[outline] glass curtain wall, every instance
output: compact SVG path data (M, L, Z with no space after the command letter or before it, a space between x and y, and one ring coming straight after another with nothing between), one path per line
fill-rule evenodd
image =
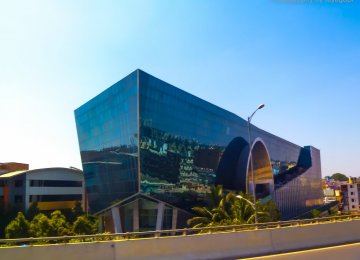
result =
M139 191L185 210L190 210L194 206L203 204L211 185L222 184L226 189L246 191L249 148L247 121L236 115L179 89L140 70L136 70L132 73L76 110L75 115L86 186L90 209L93 213L103 209ZM274 175L273 189L277 190L291 183L288 187L293 191L307 190L301 198L306 200L310 193L312 201L322 190L317 191L322 169L307 174L296 182L294 180L308 171L314 164L310 150L301 147L251 125L253 141L261 138L262 147L259 143L255 151L259 158L263 158L264 165L254 162L255 172L263 175L256 179L256 192L264 197L268 194L269 187L263 177ZM148 221L143 225L149 228L154 225L154 209L142 213ZM296 197L286 203L294 204L298 203ZM274 198L280 207L283 199ZM320 165L320 154L316 159L316 163ZM265 160L268 153L271 161ZM286 198L278 192L279 198ZM292 209L297 206L282 207Z
M192 206L202 204L210 186L215 183L216 171L224 149L231 140L242 133L246 133L246 125L244 121L236 120L236 116L229 113L225 115L220 109L209 103L193 96L151 76L141 71L139 75L140 115L140 159L141 181L141 191L162 200L184 209L190 210Z
M162 200L187 210L196 205L200 205L204 202L205 194L209 191L210 185L221 184L226 188L246 191L246 173L239 173L239 158L246 152L246 165L249 152L247 129L247 122L234 114L172 86L146 73L139 71L140 153L141 191ZM259 166L258 173L265 172L268 177L270 171L275 177L275 188L281 187L307 170L311 165L311 154L304 152L303 148L253 126L251 126L253 140L260 137L266 145L270 158L270 167ZM256 184L256 191L261 196L269 190L266 184ZM298 184L293 184L299 188L312 189L313 185L308 187ZM296 203L295 199L289 203Z
M138 130L137 117L138 113L137 106L138 93L137 80L137 73L134 72L97 96L79 108L75 112L76 122L87 194L89 201L90 211L96 212L110 206L118 201L131 195L138 191Z

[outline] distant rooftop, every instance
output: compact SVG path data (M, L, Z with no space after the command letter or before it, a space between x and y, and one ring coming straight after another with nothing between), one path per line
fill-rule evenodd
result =
M6 178L10 178L15 176L20 175L28 171L26 170L22 170L24 171L16 171L5 173L1 175L0 174L0 179Z
M18 171L22 171L29 170L29 164L14 162L7 162L3 163L0 163L0 172Z

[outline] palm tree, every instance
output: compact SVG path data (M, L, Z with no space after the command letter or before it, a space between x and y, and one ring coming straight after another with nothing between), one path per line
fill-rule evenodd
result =
M188 220L188 225L194 228L206 227L217 226L224 224L229 217L229 216L225 209L225 204L224 200L225 200L224 194L222 186L212 186L209 194L208 201L208 206L198 207L191 208L198 215Z
M250 224L255 222L255 209L250 196L244 193L241 192L237 194L231 193L227 195L231 196L232 216L232 225ZM259 211L258 214L259 216Z
M230 225L233 223L234 213L234 201L236 198L233 192L224 193L222 186L215 186L211 188L208 199L208 206L202 207L195 207L191 209L198 215L188 220L188 225L195 228L206 227L219 226Z
M250 224L255 222L255 208L252 202L252 197L245 193L241 192L237 194L230 192L225 193L221 186L212 187L209 196L209 207L194 207L193 211L198 215L188 220L188 225L195 228L216 226L233 225ZM264 222L279 220L279 212L274 203L271 201L262 205L259 199L256 203L257 213L259 222Z

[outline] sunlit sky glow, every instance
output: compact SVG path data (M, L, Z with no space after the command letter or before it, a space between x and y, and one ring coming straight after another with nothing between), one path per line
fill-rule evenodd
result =
M137 68L141 69L171 84L246 118L262 102L267 106L257 113L253 120L254 125L299 145L313 145L321 150L323 176L338 172L353 176L360 176L358 167L360 140L360 5L356 0L349 4L329 3L325 1L213 1L191 0L135 1L4 1L0 2L0 105L1 117L0 140L0 162L12 161L29 163L31 168L62 166L66 167L73 166L81 168L81 164L73 110Z

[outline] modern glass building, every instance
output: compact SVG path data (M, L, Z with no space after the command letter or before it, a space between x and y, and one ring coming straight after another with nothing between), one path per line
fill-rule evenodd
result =
M76 110L75 115L81 155L90 211L103 217L105 228L118 232L123 231L161 229L180 227L184 226L193 206L203 204L211 185L220 184L227 189L252 193L252 181L249 164L250 145L248 141L247 122L234 114L177 88L140 70L136 70ZM251 148L255 175L255 190L258 198L274 200L281 211L283 218L291 218L301 214L322 203L320 151L312 146L301 147L256 127L252 126L251 130L252 136Z

